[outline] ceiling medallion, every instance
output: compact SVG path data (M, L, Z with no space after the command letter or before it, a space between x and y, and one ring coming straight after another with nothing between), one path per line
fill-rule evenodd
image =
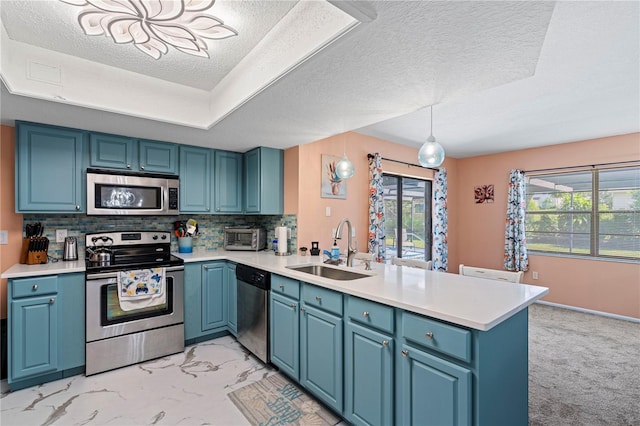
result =
M160 59L163 54L167 54L170 46L180 51L191 55L209 58L205 38L218 40L238 35L236 30L224 24L222 20L203 13L213 7L215 0L59 0L62 2L83 8L78 17L78 21L85 34L90 36L103 35L110 37L118 44L134 43L137 48L155 59Z

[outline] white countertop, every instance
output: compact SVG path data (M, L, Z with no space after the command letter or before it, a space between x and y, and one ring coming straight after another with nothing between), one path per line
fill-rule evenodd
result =
M488 330L525 308L548 293L549 288L462 276L457 274L429 271L409 267L372 263L373 271L365 271L363 264L356 260L352 269L342 265L336 268L348 269L370 275L369 277L346 281L333 280L290 269L286 266L322 263L323 256L275 256L273 252L215 251L197 250L190 254L174 253L187 263L220 260L229 260L345 293L479 330ZM14 278L84 271L84 262L60 262L43 265L15 265L2 274L1 278Z

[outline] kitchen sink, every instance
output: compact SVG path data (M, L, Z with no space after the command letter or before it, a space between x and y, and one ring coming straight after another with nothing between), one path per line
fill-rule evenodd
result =
M288 266L287 268L297 271L335 280L354 280L356 279L370 277L370 275L347 270L334 268L323 265L301 265L297 266Z

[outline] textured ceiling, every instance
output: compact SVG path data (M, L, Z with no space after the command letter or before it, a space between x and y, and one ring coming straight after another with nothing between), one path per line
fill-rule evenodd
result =
M42 85L29 95L3 87L0 114L5 125L19 119L239 151L262 145L286 148L352 130L418 148L429 133L427 105L434 104L434 135L451 157L462 157L640 131L639 2L509 2L379 1L354 3L366 14L359 26L329 25L324 9L303 25L294 25L301 16L297 2L228 2L246 19L248 41L231 38L212 43L238 42L236 50L218 61L213 53L211 62L174 52L155 62L130 46L115 46L111 40L86 40L72 15L70 24L59 23L41 31L48 14L42 9L24 16L0 1L2 21L9 38L34 55L53 60L55 52L81 56L96 72L95 87L83 91L66 81L59 103L53 99L60 87ZM259 78L270 64L269 58L304 43L311 48L274 78L265 78L248 96L218 96L223 88L235 85L245 87L243 77ZM4 37L0 73L6 86L12 89L11 57L20 51L7 49ZM115 93L106 103L85 101L99 91ZM109 75L117 75L122 88L100 77L102 63ZM287 23L287 41L276 44L275 30L280 30ZM327 28L326 43L314 34L315 29ZM241 25L219 13L226 23L240 31ZM301 5L320 9L320 0ZM263 58L246 67L246 58ZM146 87L163 88L147 95ZM38 1L28 7L54 3Z

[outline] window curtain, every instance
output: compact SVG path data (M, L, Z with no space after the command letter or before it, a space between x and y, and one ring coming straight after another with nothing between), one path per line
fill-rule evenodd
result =
M433 198L432 202L433 220L432 269L435 271L448 271L448 244L447 240L448 228L447 203L447 174L445 168L442 168L434 174Z
M381 157L378 152L373 155L369 155L369 176L370 180L369 197L369 224L368 251L374 255L374 259L380 263L384 262L386 248L385 243L384 216L383 191L383 182L381 162Z
M525 214L526 202L525 173L520 170L511 170L510 174L509 183L505 237L504 268L510 271L528 271L528 258L526 246L525 229Z

